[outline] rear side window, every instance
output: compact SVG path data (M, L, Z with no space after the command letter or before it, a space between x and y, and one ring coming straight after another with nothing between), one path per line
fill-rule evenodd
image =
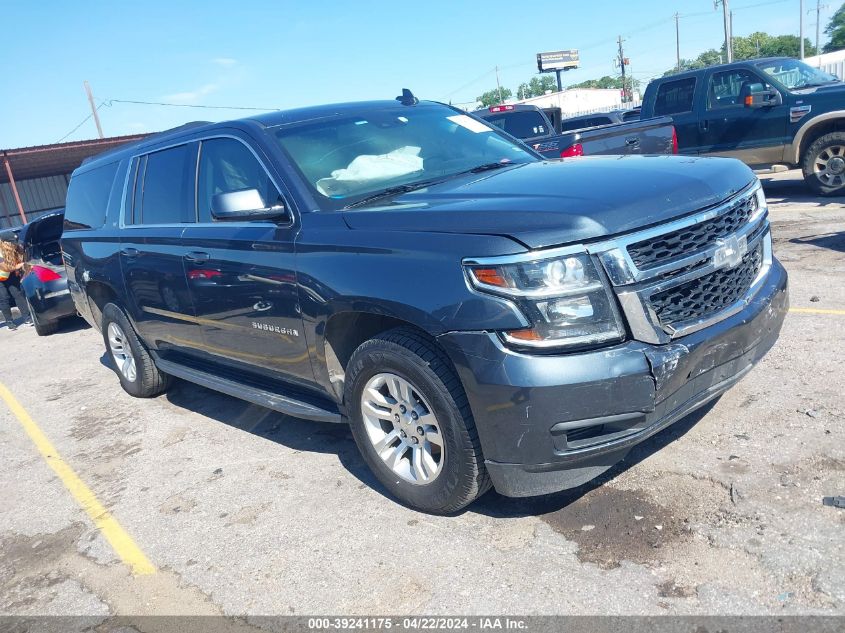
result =
M116 162L72 176L69 186L66 201L66 206L64 226L64 230L77 230L103 227L105 222L110 193L118 166Z
M134 223L147 225L152 224L166 224L195 222L196 216L194 193L196 156L196 144L175 147L146 155L145 160L139 161L134 200Z
M606 116L602 116L598 117L592 117L583 119L567 120L562 121L560 130L565 131L588 128L593 127L612 124L613 122L611 118Z
M657 116L689 112L693 110L693 98L696 82L695 77L672 81L667 81L659 86L655 100L654 113Z
M492 116L484 116L485 120L515 137L522 139L544 135L549 133L548 125L544 117L540 112L534 111L515 111Z
M279 192L271 180L267 172L248 147L241 142L230 138L218 138L203 141L201 145L197 188L199 221L204 222L212 222L211 205L213 197L218 194L252 189L256 189L261 195L266 208L283 203Z

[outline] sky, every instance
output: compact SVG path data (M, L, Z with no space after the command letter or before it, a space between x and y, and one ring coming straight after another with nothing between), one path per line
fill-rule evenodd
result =
M91 112L82 82L90 82L105 136L157 131L195 120L227 120L251 115L250 110L200 108L183 106L236 106L244 108L281 109L327 103L396 97L407 86L420 98L465 104L496 85L496 66L501 84L513 89L536 74L536 52L575 48L581 50L581 68L564 74L564 85L615 73L616 37L620 35L635 78L645 81L675 66L675 11L680 14L680 53L687 59L723 43L722 12L709 0L621 0L541 2L537 0L487 0L483 3L459 0L391 1L192 1L24 1L0 0L4 57L0 83L0 149L96 138L97 132L92 118L73 131ZM772 34L799 34L799 0L728 0L734 15L734 36L763 30ZM815 40L815 9L804 17L805 36ZM823 29L840 2L829 0L820 20ZM141 101L180 104L175 106L131 104L118 101ZM806 11L817 3L805 0Z

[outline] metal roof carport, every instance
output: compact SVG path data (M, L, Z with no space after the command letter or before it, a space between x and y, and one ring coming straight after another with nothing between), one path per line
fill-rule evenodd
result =
M0 150L0 224L0 228L20 225L49 210L63 207L70 175L86 158L124 144L142 139L147 134L138 134L100 139Z

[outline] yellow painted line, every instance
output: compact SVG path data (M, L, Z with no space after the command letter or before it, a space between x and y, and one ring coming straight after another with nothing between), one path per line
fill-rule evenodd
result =
M845 310L837 309L804 308L790 308L789 312L797 313L814 314L841 315L845 315Z
M16 417L47 463L60 479L77 502L85 511L121 559L135 575L144 575L156 573L156 569L126 531L100 502L95 495L62 458L50 441L23 407L6 387L0 382L0 397Z

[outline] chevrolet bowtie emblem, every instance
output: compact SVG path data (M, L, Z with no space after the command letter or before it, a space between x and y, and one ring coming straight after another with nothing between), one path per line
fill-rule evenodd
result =
M740 264L744 255L748 252L747 238L744 236L739 237L733 235L729 237L717 240L717 248L714 254L713 263L716 268L733 268Z

